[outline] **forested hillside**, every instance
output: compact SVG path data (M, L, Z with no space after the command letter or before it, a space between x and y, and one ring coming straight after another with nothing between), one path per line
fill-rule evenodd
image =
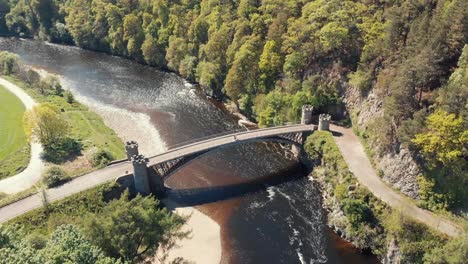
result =
M254 118L264 127L299 120L300 109L305 102L314 105L318 111L342 110L344 94L351 89L357 90L364 103L370 94L377 99L376 112L367 122L369 144L380 152L398 152L401 147L409 149L422 168L419 184L423 205L432 209L446 209L460 206L466 201L468 142L468 46L468 1L464 0L264 0L79 0L0 0L0 34L38 38L54 42L72 44L85 48L132 58L140 62L171 70L213 92L216 97L234 101L244 113ZM359 116L359 109L352 114Z

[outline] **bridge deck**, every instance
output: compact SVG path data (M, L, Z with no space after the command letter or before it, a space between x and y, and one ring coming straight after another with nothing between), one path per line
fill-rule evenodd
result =
M149 162L148 165L151 166L172 160L185 156L191 155L199 152L203 152L215 148L244 141L247 141L260 138L265 138L279 135L311 131L315 129L315 125L293 125L287 126L253 130L230 134L210 139L179 147L149 158ZM236 136L236 139L233 137Z
M218 137L183 146L155 156L150 158L149 164L153 165L171 160L188 155L237 142L233 136L236 135L237 141L245 141L265 137L269 137L284 134L301 132L314 130L316 126L310 125L294 125L288 126L254 130L231 134ZM107 167L84 175L76 178L58 187L46 190L46 195L48 202L59 200L77 193L86 190L128 174L133 170L131 162L125 161ZM8 205L0 208L0 223L7 221L15 217L42 206L42 201L41 194L38 193Z

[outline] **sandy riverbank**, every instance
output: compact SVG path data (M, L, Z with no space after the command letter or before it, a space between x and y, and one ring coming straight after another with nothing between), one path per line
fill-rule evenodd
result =
M12 194L26 190L33 186L37 182L40 180L42 171L44 167L44 163L41 156L43 150L41 144L35 142L31 142L31 154L30 161L26 169L21 172L20 173L2 180L0 182L0 192L8 194ZM12 83L0 77L0 84L13 94L18 97L25 106L26 110L29 110L38 104L28 95L28 94L19 87Z
M169 200L163 200L164 203L169 209L173 210L180 215L186 216L190 216L186 224L183 228L184 231L191 230L190 238L179 241L176 246L169 252L168 261L171 261L178 257L182 257L183 259L194 263L207 264L216 264L220 263L222 250L221 245L220 227L214 220L192 207L176 208L177 204Z

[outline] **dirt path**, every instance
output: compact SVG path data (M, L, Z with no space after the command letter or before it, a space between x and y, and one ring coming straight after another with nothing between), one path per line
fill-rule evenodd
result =
M40 157L43 150L41 145L37 143L31 143L31 154L30 161L26 169L20 173L2 180L0 180L0 192L8 194L12 194L23 191L31 187L40 180L41 174L44 167L44 163ZM0 77L0 84L20 99L25 106L27 111L31 109L38 104L23 90L19 87L12 83Z
M350 170L357 178L361 184L365 186L377 197L392 207L398 210L403 214L423 223L432 228L440 232L452 237L460 235L462 230L459 226L450 221L418 207L408 198L398 193L385 184L378 176L375 172L370 162L358 137L353 132L351 128L347 128L331 125L331 129L334 133L334 138Z

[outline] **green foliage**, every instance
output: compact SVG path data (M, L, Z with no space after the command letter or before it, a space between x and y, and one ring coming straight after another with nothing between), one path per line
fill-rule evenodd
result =
M19 63L20 65L19 57L15 54L5 51L1 51L0 54L0 73L6 75L14 74L18 72L20 67Z
M364 222L369 222L372 218L372 213L368 205L364 202L360 200L352 199L344 199L342 202L343 205L342 208L347 217L351 223L352 227L357 227Z
M427 117L426 122L427 132L416 135L413 141L421 150L426 159L434 164L439 162L446 166L456 162L463 162L464 157L468 156L468 150L464 147L468 145L468 132L464 126L464 121L461 116L457 118L455 114L449 114L443 110L439 110Z
M56 166L52 166L45 171L42 176L42 182L46 187L50 188L55 187L67 180L68 180L68 176L64 170L60 167Z
M159 202L152 197L146 197L138 196L130 200L128 196L128 192L125 192L119 200L113 200L105 207L103 211L89 219L86 225L86 231L89 237L95 237L95 243L101 247L109 255L117 257L129 262L140 261L148 257L153 256L159 248L163 252L175 245L176 239L185 238L189 233L178 231L186 220L178 216L169 214L166 209L159 208Z
M70 137L66 137L59 140L53 143L44 146L44 158L48 161L56 164L60 164L69 159L73 159L76 155L80 154L82 149L82 144L78 141Z
M94 167L105 167L108 163L114 159L110 153L102 149L98 149L92 156L91 161Z
M442 247L435 247L431 252L424 254L424 263L427 264L442 264L440 263L449 264L461 264L465 263L468 258L468 238L466 234L465 235L451 240L446 244Z
M74 95L71 93L72 92L68 90L64 92L64 96L67 102L67 103L71 104L75 102L75 100Z
M400 249L402 263L425 263L425 256L435 249L443 246L446 241L441 237L423 225L406 218L397 212L392 213L384 216L384 224L387 236L396 238Z
M36 244L31 244L31 241L26 238L23 230L15 226L7 228L0 227L0 263L4 264L17 263L37 264L46 263L74 263L93 264L97 263L102 264L121 263L121 262L105 256L101 249L91 244L84 236L76 226L72 225L62 225L53 232L50 238L46 243L42 242L39 248L35 248Z

